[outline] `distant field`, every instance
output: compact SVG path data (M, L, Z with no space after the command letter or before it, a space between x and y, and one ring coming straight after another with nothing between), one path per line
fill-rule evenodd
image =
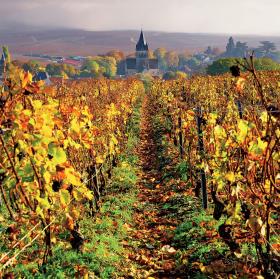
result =
M134 51L135 45L139 35L139 31L94 31L74 30L66 29L68 30L40 31L30 31L26 30L22 31L9 30L9 31L0 30L0 45L9 45L11 52L20 55L26 53L44 53L52 55L82 55L86 56L106 53L108 51L114 49L120 49L126 53L130 53ZM225 49L227 41L230 35L201 34L181 33L171 33L150 31L145 33L146 37L151 49L159 47L164 47L170 50L175 50L181 52L187 49L193 52L204 49L209 45ZM248 36L233 36L235 40L239 40L243 42L248 42L249 46L254 47L258 46L260 41L265 40L269 40L275 43L278 49L280 49L280 37Z

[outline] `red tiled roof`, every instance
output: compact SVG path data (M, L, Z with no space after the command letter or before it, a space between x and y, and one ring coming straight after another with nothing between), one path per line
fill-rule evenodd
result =
M70 64L68 65L78 66L76 67L81 66L81 62L76 60L68 59L67 59L62 62L65 64Z

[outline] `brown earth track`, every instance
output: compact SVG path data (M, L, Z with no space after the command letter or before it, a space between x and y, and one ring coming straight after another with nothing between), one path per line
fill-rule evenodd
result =
M141 164L142 172L140 173L141 179L138 184L139 190L138 198L141 206L136 212L134 216L135 226L130 231L130 238L134 243L133 247L130 247L130 252L128 256L128 260L130 267L126 269L126 274L123 278L188 278L184 267L177 267L175 258L176 250L172 247L172 243L175 229L178 224L179 218L173 219L168 216L169 211L162 207L173 193L172 186L164 183L162 166L164 158L164 154L160 154L162 150L161 141L162 135L162 131L155 126L155 118L157 117L158 109L154 100L148 94L143 102L141 117L141 124L140 145L138 151ZM172 163L169 162L168 169L172 168ZM137 266L133 268L130 266Z

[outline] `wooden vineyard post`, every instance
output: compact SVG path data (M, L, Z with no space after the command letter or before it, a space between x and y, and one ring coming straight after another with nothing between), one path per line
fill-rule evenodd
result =
M236 102L239 114L239 118L242 119L243 117L242 105L240 101L241 100L237 100L237 102Z
M198 136L198 150L200 154L200 156L204 156L204 148L202 130L202 124L201 109L202 108L198 107L196 109L196 117ZM208 205L207 190L206 185L206 176L205 172L203 168L200 168L200 181L202 194L202 198L203 208L206 209L207 209Z
M94 184L93 187L94 185L94 191L95 203L96 209L97 211L101 208L99 206L100 196L100 190L99 179L98 175L99 171L97 164L95 164L94 167L94 176L93 180Z
M185 88L183 85L182 90L182 98L183 102L185 102L186 104L187 100L187 94L185 90Z
M182 160L184 154L183 141L182 123L181 113L181 109L180 112L180 114L178 118L179 135L179 142L180 156Z
M182 108L180 107L179 115L178 119L179 135L179 140L180 156L182 160L183 158L184 153L183 140L183 136L182 125L182 121L181 112ZM184 86L183 86L181 94L182 101L184 102L188 101L186 99L186 95Z

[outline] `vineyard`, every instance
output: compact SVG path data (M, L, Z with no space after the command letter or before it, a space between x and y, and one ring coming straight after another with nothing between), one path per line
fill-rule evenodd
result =
M245 60L246 72L241 75L238 67L231 67L232 75L210 77L203 76L167 81L160 79L144 82L136 79L118 80L99 79L71 80L47 86L40 82L33 82L31 74L18 70L6 73L0 96L0 239L0 276L4 278L234 278L279 278L280 272L280 72L255 72L252 60Z

